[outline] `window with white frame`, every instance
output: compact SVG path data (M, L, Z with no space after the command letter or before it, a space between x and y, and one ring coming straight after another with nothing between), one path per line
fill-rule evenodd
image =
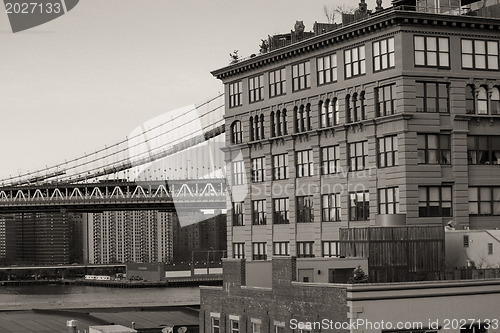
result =
M211 333L219 333L221 332L220 325L220 313L212 313L210 314L211 324Z
M314 243L313 241L307 241L303 242L297 242L297 258L301 258L314 257L313 247Z
M286 73L284 68L283 68L269 72L269 91L270 97L273 97L281 95L286 94Z
M261 319L251 318L252 328L252 333L261 333L261 329L262 323Z
M242 81L237 81L239 82L234 82L229 84L229 106L230 108L242 105Z
M436 67L442 67L449 68L450 64L449 38L445 37L423 36L414 36L414 46L415 66Z
M279 242L273 242L273 255L278 256L288 256L290 255L289 246L289 242L281 241Z
M390 187L388 188L382 188L378 190L379 208L379 214L399 214L399 187Z
M357 76L362 75L366 73L365 47L364 45L356 47L344 51L345 73L345 77L346 79Z
M245 175L244 166L244 162L242 161L237 161L232 163L232 172L233 178L232 176L233 184L231 185L241 185L245 183L245 178L244 173Z
M258 101L263 100L264 96L264 75L260 75L248 79L249 89L249 102L252 103Z
M252 243L253 251L253 260L266 260L267 258L267 247L266 242L254 242Z
M499 45L498 41L491 41L474 39L462 39L461 43L462 51L462 68L469 69L498 70L499 68Z
M322 256L325 257L339 257L340 255L340 246L339 241L323 241Z
M298 178L311 176L314 175L313 158L313 151L311 148L310 150L298 151L296 154L296 162L297 176Z
M244 243L233 243L233 258L237 259L241 259L245 258L244 245Z
M242 202L233 202L232 204L233 216L232 214L233 222L233 226L243 226L244 224L244 203Z
M340 148L337 144L336 146L322 147L321 150L321 170L323 175L330 174L335 174L340 172Z
M255 225L265 225L266 223L266 201L265 199L263 200L253 200L252 203L252 224Z
M239 316L231 315L229 315L229 323L230 333L239 333L240 329L240 320Z
M326 194L322 195L322 222L337 222L341 220L341 213L340 194L331 193L333 194Z
M292 87L293 91L303 90L311 87L310 68L310 61L306 61L298 64L292 65Z
M337 59L336 54L329 55L317 58L317 73L318 85L326 84L337 81Z
M394 68L395 66L395 58L394 37L393 37L373 42L373 68L375 72L387 69Z
M395 166L398 165L398 141L396 135L392 135L377 139L378 157L378 166L379 168Z

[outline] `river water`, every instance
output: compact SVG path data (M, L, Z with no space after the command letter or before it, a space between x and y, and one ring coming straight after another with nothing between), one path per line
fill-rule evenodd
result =
M174 305L188 305L199 304L200 300L200 294L199 287L159 288L113 288L88 286L60 285L43 285L41 286L0 286L0 310L54 309L82 308L115 307L169 306Z

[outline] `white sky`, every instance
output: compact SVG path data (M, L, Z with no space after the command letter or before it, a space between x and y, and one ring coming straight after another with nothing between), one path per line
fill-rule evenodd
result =
M261 40L272 34L290 32L297 20L303 20L308 32L315 21L326 22L322 6L357 6L357 2L322 0L182 0L82 0L74 9L62 17L24 32L13 34L2 6L0 13L0 146L0 178L57 164L122 140L136 127L152 118L174 109L192 104L200 104L223 90L221 82L210 75L210 71L226 66L229 62L229 53L236 49L242 57L258 52ZM373 10L376 0L367 0L368 8ZM390 6L389 1L385 0L383 6Z

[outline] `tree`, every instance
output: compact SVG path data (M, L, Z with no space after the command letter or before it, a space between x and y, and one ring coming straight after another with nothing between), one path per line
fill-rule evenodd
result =
M368 283L369 279L368 275L364 272L360 265L358 265L358 267L353 270L353 276L349 281L349 283L353 284L364 283Z
M332 24L334 23L336 11L335 10L333 7L329 7L326 5L324 5L323 10L325 15L327 19L328 24Z

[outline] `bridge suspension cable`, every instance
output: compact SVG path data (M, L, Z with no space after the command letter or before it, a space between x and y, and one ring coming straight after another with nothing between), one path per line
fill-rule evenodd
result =
M167 112L146 122L132 131L126 139L100 149L96 151L44 169L13 176L8 178L0 179L0 186L4 187L8 186L39 185L50 183L69 183L94 182L104 179L114 178L133 182L144 166L171 155L200 144L216 137L225 132L223 115L224 111L224 95L220 94L197 106L190 106ZM129 175L131 169L135 169L135 174Z

